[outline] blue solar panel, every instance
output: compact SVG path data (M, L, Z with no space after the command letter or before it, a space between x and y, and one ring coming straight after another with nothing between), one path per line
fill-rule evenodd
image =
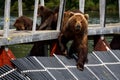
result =
M101 62L91 53L89 53L88 59L88 61L89 59L88 64L101 64Z
M81 71L76 68L70 68L71 72L73 72L73 73L78 79L79 80L97 80L97 78L86 68L85 67L84 71Z
M112 50L112 51L120 60L120 50Z
M98 57L104 62L118 62L118 60L108 51L95 51L95 55L96 53Z
M116 75L116 78L117 76L119 80L120 78L120 63L117 64L107 65L110 70Z
M26 78L22 75L15 70L17 69L14 69L9 66L5 65L6 66L0 67L0 80L27 80L27 78Z
M111 51L111 50L109 51L96 51L88 54L88 63L85 64L85 68L84 71L81 71L76 68L76 60L74 59L68 59L67 57L59 55L55 55L54 57L26 57L10 61L17 67L18 72L19 71L21 72L18 74L25 75L23 76L28 78L26 80L29 78L29 79L34 80L120 80L120 50L115 50ZM1 78L5 78L7 80L12 80L11 77L12 76L7 75L4 77ZM4 72L4 70L2 69L0 69L0 74L2 70L3 71L2 75Z
M116 78L103 66L93 66L95 67L92 66L90 67L89 67L98 77L100 80L116 80Z

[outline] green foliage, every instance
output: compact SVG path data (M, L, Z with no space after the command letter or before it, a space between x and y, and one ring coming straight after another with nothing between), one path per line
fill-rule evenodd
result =
M46 6L52 9L53 8L54 8L59 5L60 1L59 3L59 0L51 0L53 1L50 0L46 2L45 1L45 6Z
M92 11L99 10L99 0L85 0L85 10L90 11ZM79 0L66 0L66 10L77 9L79 8ZM106 0L107 8L107 9L113 11L111 10L117 11L118 9L118 0ZM23 9L26 10L30 11L34 9L34 1L36 0L23 0ZM61 0L45 0L45 6L46 6L52 9L59 5L60 1ZM17 1L19 0L11 0L11 11L14 11L18 10L18 2ZM0 11L3 10L4 10L4 6L5 0L0 0Z
M85 5L85 9L91 11L91 10L95 10L96 9L95 5L96 5L93 1L89 0L85 0L87 1Z
M18 1L14 2L14 3L12 7L11 6L11 11L17 11L18 9Z
M11 11L18 11L18 1L15 1L12 7L11 6ZM25 3L23 2L22 4L23 10L27 10Z
M79 7L79 0L67 0L66 3L66 10L71 10L80 8Z

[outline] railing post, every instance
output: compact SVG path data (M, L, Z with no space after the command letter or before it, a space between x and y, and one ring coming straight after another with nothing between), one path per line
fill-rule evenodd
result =
M79 0L79 10L84 13L85 1L86 0Z
M119 7L118 5L119 9L119 20L120 18L120 0L118 0L118 3Z
M106 11L106 0L99 0L100 4L100 25L101 27L105 27L105 23L106 15L105 17Z
M106 15L105 17L106 13L106 0L99 0L100 8L100 27L104 28L105 27ZM104 39L104 35L101 35L101 39L103 40Z
M34 12L33 21L33 25L32 32L33 34L36 30L36 28L37 16L38 6L39 0L35 0L34 8Z
M19 17L23 15L22 6L22 0L18 0L18 11Z
M62 20L64 13L66 2L66 0L60 0L59 12L57 24L57 31L60 31L60 28L62 24Z
M4 15L4 33L3 35L6 39L8 36L9 32L10 20L10 6L11 0L5 0L5 4Z
M40 0L40 3L43 7L44 5L44 0Z

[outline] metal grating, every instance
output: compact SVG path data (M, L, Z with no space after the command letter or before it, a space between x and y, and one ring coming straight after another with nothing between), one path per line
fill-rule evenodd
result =
M12 60L12 62L17 68L20 73L26 77L26 76L31 80L120 80L120 50L111 50L107 51L95 51L91 53L90 52L88 56L88 60L89 60L87 64L85 64L85 68L84 71L79 71L76 67L76 60L74 59L69 59L64 56L56 55L53 56L55 57L34 57L36 56L31 57L27 57L14 60ZM6 79L4 80L8 80L10 79Z
M12 68L6 65L0 68L0 80L29 80L22 75L15 70L17 69L12 69Z

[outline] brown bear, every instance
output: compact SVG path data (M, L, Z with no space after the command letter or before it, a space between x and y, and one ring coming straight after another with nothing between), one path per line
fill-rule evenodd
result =
M13 26L17 29L15 30L32 30L33 22L31 19L25 16L19 16L21 17L17 18Z
M56 30L57 22L57 17L56 13L58 13L59 9L59 7L57 7L53 10L50 9L45 6L43 6L39 5L38 8L38 16L42 17L41 18L41 23L39 27L39 30Z
M53 11L45 6L43 6L39 5L38 8L38 13L37 13L39 18L40 15L41 19L41 23L38 27L37 29L40 30L56 30L57 22L57 14L59 10L59 7L56 7ZM49 41L47 42L48 41L45 41L41 42L35 42L33 47L32 48L30 52L30 55L28 56L45 56L44 46L46 42L46 46L48 44L50 44L51 45L53 41Z
M79 12L80 13L74 12L76 13L72 12L68 11L69 12L64 13L64 17L63 24L59 37L58 36L59 44L60 48L63 53L64 54L70 56L68 57L72 57L73 52L74 53L77 53L78 57L77 64L77 68L81 70L81 71L84 70L84 65L86 61L87 63L87 53L88 55L87 49L88 45L87 47L87 34L88 30L87 32L88 24L88 15L84 14ZM72 42L71 46L68 53L67 49L67 44L71 39L72 41ZM65 20L65 24L64 22Z

